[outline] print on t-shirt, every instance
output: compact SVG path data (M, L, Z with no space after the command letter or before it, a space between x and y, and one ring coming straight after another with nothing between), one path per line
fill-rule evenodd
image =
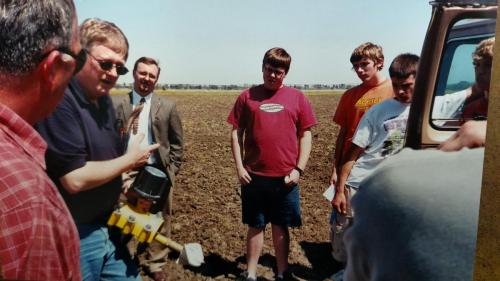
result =
M365 111L372 106L382 101L382 99L381 97L378 97L374 98L361 98L356 102L355 107L359 110Z
M388 155L394 154L401 150L403 147L405 137L407 121L407 117L402 118L399 116L394 116L385 121L384 121L383 125L388 137L384 142L381 154L384 157Z
M284 106L280 104L272 103L269 103L265 104L261 104L259 107L260 110L266 112L270 113L274 113L282 111L284 108Z

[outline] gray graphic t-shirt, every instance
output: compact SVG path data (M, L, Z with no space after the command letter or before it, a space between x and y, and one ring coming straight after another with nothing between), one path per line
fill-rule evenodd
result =
M376 167L387 157L400 151L403 147L410 104L402 103L394 99L389 99L372 107L365 113L358 126L355 134L353 138L353 143L365 149L364 153L357 160L352 169L347 182L350 186L358 187L361 181L375 170Z

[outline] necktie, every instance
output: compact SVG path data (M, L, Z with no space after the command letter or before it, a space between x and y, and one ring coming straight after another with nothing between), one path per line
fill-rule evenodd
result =
M139 116L144 106L145 100L145 98L141 98L141 99L138 105L136 106L131 114L127 123L127 131L129 134L132 130L132 134L137 134L139 122Z

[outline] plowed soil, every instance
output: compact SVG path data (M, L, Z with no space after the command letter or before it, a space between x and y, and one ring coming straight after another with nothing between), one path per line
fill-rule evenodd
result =
M183 122L185 145L185 153L181 170L176 180L176 188L174 192L174 209L172 239L180 243L198 242L202 245L206 262L199 268L184 266L176 263L177 254L172 251L164 268L169 280L234 280L245 267L245 250L246 228L241 221L240 189L236 176L230 148L230 125L225 122L238 93L214 92L210 93L171 93L164 96L175 101ZM300 183L303 227L291 230L290 259L291 268L297 277L304 280L324 280L339 269L339 265L331 259L329 238L330 232L328 222L331 206L321 195L328 185L332 154L337 133L337 128L330 119L337 105L340 95L332 92L317 94L312 93L307 95L313 107L319 123L313 130L313 147L308 165ZM265 234L265 243L258 270L259 280L274 280L275 261L269 225ZM150 280L144 275L144 280Z

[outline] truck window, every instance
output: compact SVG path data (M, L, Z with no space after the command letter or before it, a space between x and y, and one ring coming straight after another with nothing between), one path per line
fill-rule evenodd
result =
M495 28L495 19L464 19L456 22L452 27L449 32L441 62L432 105L431 125L438 130L447 130L459 127L464 122L471 119L486 119L486 112L476 109L477 105L483 100L475 100L483 97L483 93L477 90L479 87L473 84L481 85L485 88L489 88L491 61L484 63L481 60L480 66L473 58L473 54L480 43L494 36ZM484 72L485 65L490 67L487 70L488 76L487 81L488 85L485 87L485 79L477 78L481 81L476 82L476 71L484 77ZM470 109L470 104L473 100L474 109Z

